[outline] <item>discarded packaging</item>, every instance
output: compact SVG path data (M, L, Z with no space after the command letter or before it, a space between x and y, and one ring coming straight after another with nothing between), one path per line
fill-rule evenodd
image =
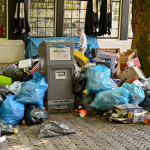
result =
M71 134L75 134L75 131L74 130L69 128L68 126L61 123L55 122L57 121L51 121L49 120L45 122L40 126L40 132L39 130L38 138L44 138L48 137L59 136Z
M31 68L33 64L33 59L30 58L30 59L23 60L19 61L19 68Z
M119 58L120 63L125 63L129 61L135 57L137 57L137 50L135 49L130 49L132 50L127 50L127 52L124 52L120 53L120 60Z
M134 66L130 67L130 68L123 71L122 74L121 73L119 77L120 79L123 83L132 83L133 81L133 80L141 78L142 79L146 81L146 79L141 70L138 70L140 69Z
M1 137L0 138L0 143L4 142L7 138L7 136L5 135Z
M121 70L123 71L128 68L133 66L140 67L141 65L139 61L138 57L135 58L125 63L121 63L120 66Z
M74 59L78 62L81 67L85 66L87 63L88 65L89 59L77 49L74 49Z
M9 86L6 87L10 90L10 91L16 95L18 95L21 89L21 83L22 82L18 81L16 82L15 82Z
M148 125L150 125L150 112L146 113L145 114L144 123Z
M144 121L144 116L145 112L141 112L143 113L134 113L132 118L132 122L135 123L143 123Z

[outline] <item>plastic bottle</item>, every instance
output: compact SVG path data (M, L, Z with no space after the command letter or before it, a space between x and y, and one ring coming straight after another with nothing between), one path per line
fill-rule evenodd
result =
M86 116L87 114L87 110L83 110L83 109L79 111L80 117L82 117L82 118Z
M12 79L8 77L2 76L0 74L0 84L7 85L11 85L12 83Z
M18 134L18 129L16 128L14 128L14 133L17 134Z
M7 138L7 136L5 135L1 137L0 138L0 143L4 142Z

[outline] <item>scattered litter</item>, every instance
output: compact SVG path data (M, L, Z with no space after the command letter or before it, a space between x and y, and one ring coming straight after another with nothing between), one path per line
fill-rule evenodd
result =
M59 136L71 134L75 134L75 133L74 129L70 129L68 126L61 123L55 122L57 121L51 121L49 120L45 122L40 126L40 132L39 130L38 138L44 138L48 137Z
M4 142L7 138L7 136L5 135L1 137L0 138L0 143Z

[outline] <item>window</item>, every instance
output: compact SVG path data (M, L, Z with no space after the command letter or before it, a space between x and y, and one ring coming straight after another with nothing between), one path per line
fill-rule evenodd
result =
M71 0L65 0L64 3L64 23L63 32L63 36L77 36L77 28L81 28L83 31L84 32L85 16L86 15L87 1L83 1Z
M120 15L120 0L111 0L112 10L112 25L111 34L109 35L105 35L99 37L101 38L118 38L119 36L119 29Z
M65 0L64 7L64 31L63 29L64 36L77 36L77 35L76 31L78 27L79 28L83 29L83 33L84 32L85 20L87 4L87 1L68 0ZM120 0L111 0L112 8L112 26L111 35L105 35L98 38L118 38L119 30L120 12ZM98 5L99 15L99 20L100 18L100 12L101 2L103 1L100 1ZM95 6L94 4L93 7Z
M6 36L6 0L0 0L0 38L5 38Z
M130 0L129 9L129 16L128 29L128 38L132 38L133 37L132 26L131 24L132 20L132 0Z
M54 0L30 0L30 36L33 37L49 37L54 36L54 29L55 19L54 17L55 11L54 7L55 8Z

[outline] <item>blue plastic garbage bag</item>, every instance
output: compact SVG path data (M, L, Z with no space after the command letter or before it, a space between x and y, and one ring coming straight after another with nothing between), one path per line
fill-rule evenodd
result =
M99 65L92 67L87 71L86 75L87 79L86 84L86 89L83 93L84 95L88 95L90 93L96 93L102 91L108 90L112 88L113 88L110 84L110 79L109 81L110 76L111 72L110 74L110 69L103 65Z
M23 82L22 85L20 92L16 99L16 101L21 103L24 104L33 104L43 109L43 100L44 94L46 91L48 87L48 83L47 85L45 78L43 78L43 76L38 72L36 72L33 77L33 79L27 82Z
M120 87L110 90L105 91L96 93L96 96L94 100L89 106L92 107L97 108L95 109L106 110L113 109L113 106L111 105L124 104L128 104L129 102L129 91L122 87Z
M19 103L14 100L16 96L14 95L7 95L6 98L5 102L4 100L1 106L0 111L1 120L7 124L9 124L13 126L19 123L20 123L24 116L24 112L25 108L23 104Z
M142 88L139 86L127 83L125 83L121 86L123 87L129 91L130 97L130 101L129 102L133 104L139 105L145 98L145 94Z

